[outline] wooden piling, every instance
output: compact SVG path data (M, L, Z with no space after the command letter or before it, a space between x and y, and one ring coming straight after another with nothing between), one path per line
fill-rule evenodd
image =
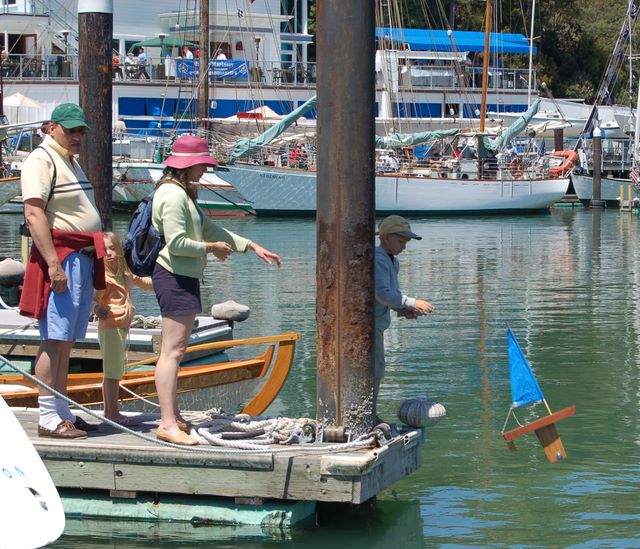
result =
M592 198L589 205L592 208L604 208L605 204L601 197L601 159L602 155L601 140L601 128L595 127L593 131L592 149L593 155L593 187Z
M96 205L101 217L104 231L112 229L112 75L111 54L113 31L113 0L78 0L79 28L79 90L80 106L84 109L90 129L81 149L80 160L83 169L94 189Z
M375 409L373 398L372 358L374 293L373 270L375 212L374 195L374 120L375 90L374 86L375 24L374 3L367 1L319 0L317 9L318 93L317 260L317 418L329 425L348 427L352 433L363 433L372 426ZM339 45L340 55L335 55L335 46Z

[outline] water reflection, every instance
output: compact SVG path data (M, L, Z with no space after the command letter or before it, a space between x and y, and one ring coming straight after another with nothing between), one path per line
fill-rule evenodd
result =
M394 319L388 333L388 372L381 389L379 415L392 419L403 399L427 393L447 405L448 418L428 430L421 469L380 496L379 511L360 522L323 525L319 530L298 532L280 543L313 545L316 539L345 546L378 546L380 538L389 544L415 521L418 527L406 533L407 547L421 534L426 546L554 545L561 547L638 546L638 525L640 418L640 318L639 217L614 211L559 210L550 215L525 217L413 219L411 228L425 239L412 243L401 257L401 287L411 295L423 296L436 305L435 314L413 321ZM251 318L235 327L236 338L292 330L303 332L290 379L269 412L291 415L315 415L315 223L311 220L240 219L221 221L223 225L282 254L285 263L281 271L263 266L253 255L235 256L227 263L209 261L204 280L206 306L231 298L251 306ZM576 403L577 415L557 425L569 457L565 463L549 464L534 435L520 438L516 454L509 453L500 432L510 402L505 331L505 323L513 328L553 410ZM18 215L13 222L7 215L0 228L6 255L17 250ZM396 500L413 504L397 529L384 518ZM154 297L140 292L133 297L140 312L154 315ZM131 546L134 538L113 542L118 546ZM116 228L123 232L127 219L116 219ZM256 542L240 537L240 544L250 545Z

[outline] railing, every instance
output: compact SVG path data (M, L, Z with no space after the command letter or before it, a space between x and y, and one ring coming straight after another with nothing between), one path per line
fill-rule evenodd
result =
M279 87L316 87L316 64L299 62L285 65L281 63L262 63L258 66L246 60L210 60L209 80L218 85L245 85L254 84ZM3 79L77 80L78 70L78 58L76 54L64 56L51 54L42 56L26 55L12 55L1 65ZM156 82L177 81L197 83L200 73L198 60L152 57L148 57L144 73L137 60L130 64L122 63L113 69L114 80L121 81L147 80ZM423 68L412 67L400 74L400 87L416 89L443 88L459 88L465 85L472 89L481 89L481 68L466 68L464 81L454 74L453 67L439 67ZM489 89L527 90L527 69L501 69L489 73ZM536 89L535 74L532 89Z
M482 89L482 67L464 67L462 74L457 73L454 66L426 66L414 65L409 67L405 66L400 68L399 81L400 87L409 88L459 88L464 87L474 89ZM488 74L488 85L489 89L524 90L528 89L528 69L517 69L491 68ZM533 75L532 89L537 89L535 71Z

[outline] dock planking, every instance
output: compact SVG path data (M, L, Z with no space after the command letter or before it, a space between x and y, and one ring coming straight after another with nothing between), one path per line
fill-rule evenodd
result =
M104 490L114 497L137 498L149 493L164 493L178 495L202 495L240 499L253 498L293 501L314 501L361 504L419 468L421 464L422 431L417 430L402 431L380 448L343 452L308 452L303 445L277 446L279 452L223 451L212 453L196 450L184 450L165 447L104 425L86 439L74 440L47 439L37 435L38 410L13 408L14 412L37 449L58 488ZM157 416L145 415L146 422L132 429L153 437L158 423ZM85 415L86 420L97 421Z

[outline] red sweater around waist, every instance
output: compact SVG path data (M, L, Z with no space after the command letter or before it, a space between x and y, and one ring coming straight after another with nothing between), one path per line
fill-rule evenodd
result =
M32 318L40 319L47 308L51 284L47 264L37 247L32 244L28 260L19 307L20 314ZM54 229L51 231L53 243L60 263L71 253L89 247L95 247L94 264L94 289L105 289L105 277L104 258L106 254L102 232L91 233L87 232L73 232Z

